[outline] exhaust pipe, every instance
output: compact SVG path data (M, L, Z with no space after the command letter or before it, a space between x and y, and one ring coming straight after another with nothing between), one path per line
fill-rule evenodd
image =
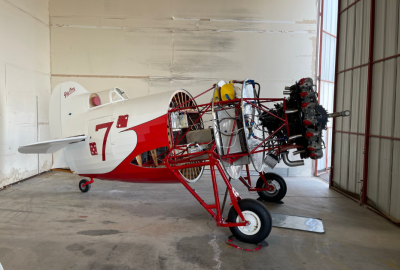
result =
M281 153L281 156L285 164L290 167L303 166L304 164L304 160L300 160L294 161L289 160L288 156L289 152L287 151Z

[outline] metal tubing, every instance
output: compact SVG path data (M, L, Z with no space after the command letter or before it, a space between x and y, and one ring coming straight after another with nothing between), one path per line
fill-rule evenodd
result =
M350 68L337 72L334 72L337 74L352 70L363 67L369 65L369 63L364 63L366 64L363 64Z
M242 221L246 221L240 208L239 209L238 201L236 196L233 192L232 190L233 188L227 178L222 167L221 168L220 162L217 161L215 165L216 165L222 177L226 184L229 189L229 192L231 200L232 206L233 206L240 217ZM239 198L241 199L240 196Z
M373 135L369 135L369 137L374 137L384 139L396 140L400 141L400 138L390 137L385 136Z
M233 136L239 136L239 134L237 134L233 135L236 125L236 122L238 121L234 121L230 137L229 145L228 146L227 155L229 155L230 147L231 149L231 144ZM239 108L236 108L235 113L235 119L237 118L239 110L237 109Z
M199 117L193 124L194 125L198 122L207 111L210 106L211 108L211 105L210 105L208 106L207 107L207 108ZM181 138L176 144L176 145L179 144L179 143L186 135L191 129L191 128L187 130L184 135L183 134Z
M321 82L324 82L334 84L335 82L321 79Z
M167 166L178 179L185 187L199 202L215 220L215 212L208 208L207 206L208 206L204 201L188 184L182 177L180 173L176 170L174 170L168 163L164 164Z
M84 187L88 185L88 184L92 184L94 181L92 177L91 180L82 185L82 187Z
M249 189L252 187L245 181L245 180L241 175L238 179Z
M246 168L247 180L250 186L251 186L251 179L250 175L249 166L247 163L245 166Z
M302 166L304 165L304 160L300 160L294 161L289 160L288 155L289 152L287 151L283 152L281 154L283 160L286 165L291 167Z
M302 137L304 135L301 134L297 134L299 135L294 135L289 137L288 139L291 140Z
M372 86L373 59L374 47L374 36L375 14L375 0L371 0L370 17L370 25L369 48L369 60L368 71L367 94L366 114L365 131L365 135L364 153L363 176L363 187L361 202L362 204L366 204L367 198L368 174L369 147L370 129L371 106Z
M324 30L322 30L322 32L335 38L338 38L336 36Z
M269 114L282 121L286 123L285 119L283 119L272 113L252 103L248 102L248 104L261 110ZM243 98L244 101L248 101L252 99L247 98Z
M338 68L338 58L339 46L339 42L340 34L339 36L340 30L340 13L338 12L337 25L337 30L336 49L335 70L335 74L334 95L334 101L333 108L335 111L336 107L337 88ZM331 165L332 163L329 182L329 186L332 187L333 185L333 175L334 155L335 151L334 150L335 142L335 138L336 137L332 136ZM333 133L335 130L335 126L336 120L334 117L332 127ZM338 10L339 12L340 8L341 4L341 0L338 0Z
M223 203L221 209L221 218L223 215L223 213L227 197L228 192L228 188L227 186L226 191L224 197ZM231 176L229 179L229 183L231 180Z
M189 100L184 103L179 105L175 108L173 109L176 109L182 106L187 103L188 103L193 100L202 95L213 89L214 89L215 85L214 83L213 87L212 87L209 89L203 92Z
M388 57L378 60L373 61L372 64L373 64L384 61L399 57L400 57L400 54L396 54L398 55L395 55Z
M290 135L290 130L289 126L288 117L286 113L284 114L284 115L286 127L287 136L289 137ZM284 107L284 111L286 112L287 110L287 100L285 99L283 103Z
M285 126L287 124L285 123L283 124L276 130L265 139L255 148L249 153L254 154L255 150L259 148L258 147L266 141Z
M210 168L212 179L213 188L214 192L215 201L217 216L217 222L222 222L222 218L220 206L219 197L219 193L217 184L216 179L216 177L214 169L215 169L213 164L212 166L211 164Z
M297 155L303 153L307 152L305 151L307 150L298 150L300 151L295 151L294 150L293 155Z
M351 114L350 110L346 110L344 111L331 113L327 115L328 118L343 117L347 117L351 115Z
M294 113L299 111L296 109L292 109L294 110L285 110L285 114L289 114Z
M335 130L334 133L343 133L355 135L360 135L365 136L365 134L363 133L350 132L344 131Z

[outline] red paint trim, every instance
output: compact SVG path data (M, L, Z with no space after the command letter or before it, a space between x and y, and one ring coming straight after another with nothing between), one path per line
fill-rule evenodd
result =
M339 14L339 15L347 10L360 1L361 0L357 0L342 10Z
M335 38L336 38L338 37L324 30L322 30L322 32Z
M179 183L179 179L175 177L168 168L164 167L149 168L137 166L130 162L138 155L144 152L161 147L165 147L169 145L167 130L167 115L164 115L150 121L137 126L126 129L120 132L136 132L137 136L137 146L128 157L123 160L113 171L103 174L79 174L79 175L98 179L119 181L141 183Z
M340 30L340 15L338 12L337 25L337 36L338 34L336 41L336 50L335 71L335 82L337 82L338 72L338 68L339 42L340 34L339 36ZM335 142L335 138L336 137L332 136L332 142L331 161L331 165L332 163L329 182L329 186L332 187L333 185L333 168L334 164ZM335 83L334 86L334 100L333 109L335 112L336 108L337 88L337 83ZM332 126L332 130L335 130L336 119L334 117ZM338 0L338 10L340 10L341 2L341 0Z
M101 129L106 128L106 130L103 141L102 152L102 160L104 161L106 160L105 155L106 148L106 144L109 132L113 123L114 122L109 122L107 123L96 125L96 132Z
M118 117L117 126L115 127L120 128L126 128L127 126L129 115L121 115Z
M368 174L369 149L370 128L371 112L372 83L373 63L372 65L373 60L374 46L374 36L375 14L375 0L371 0L370 17L370 25L369 48L369 59L368 72L367 93L366 116L365 130L366 138L365 136L364 153L363 176L363 183L362 190L363 188L362 196L361 200L362 204L366 204L367 198Z

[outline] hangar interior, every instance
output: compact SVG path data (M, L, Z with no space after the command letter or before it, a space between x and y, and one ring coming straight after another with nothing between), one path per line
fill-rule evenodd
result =
M400 110L398 104L400 100L400 0L304 0L265 1L125 0L0 0L0 100L1 104L0 191L0 269L252 269L400 269ZM65 91L60 88L60 104L78 92L80 86L87 90L91 108L101 105L94 98L109 90L129 96L140 115L156 113L162 97L175 90L184 89L190 93L179 96L185 102L200 95L190 106L215 101L215 93L200 94L221 81L241 80L252 79L261 85L259 96L272 99L284 99L285 86L298 85L301 78L311 78L320 104L330 113L350 110L350 117L331 118L322 132L324 142L323 157L319 159L304 159L304 166L288 166L281 162L270 168L264 164L263 172L279 174L286 181L287 193L281 202L260 201L272 213L323 220L324 234L274 226L266 240L269 245L251 253L236 249L226 243L230 229L219 227L193 197L198 195L210 203L227 197L226 180L218 170L214 181L214 170L208 164L200 169L181 171L190 186L189 193L185 185L162 183L169 175L160 175L160 184L93 180L90 192L81 193L80 179L92 177L65 168L54 170L61 154L21 154L18 147L56 139L50 135L55 114L48 110L57 87L72 81L80 85ZM163 154L158 145L145 156L136 154L131 163L138 168L153 158L155 168L159 166L157 157ZM243 199L258 199L260 194L242 186L238 179L228 180ZM87 133L74 130L84 118L78 117L64 128L61 139ZM262 178L252 162L247 177ZM287 156L295 163L303 160L291 149ZM204 127L212 126L212 113L204 115ZM254 245L237 241L240 247L254 250ZM233 197L229 197L222 214L227 214ZM106 157L105 140L98 159ZM190 182L202 173L202 179L196 183ZM140 120L141 125L150 121ZM178 101L178 95L170 103Z

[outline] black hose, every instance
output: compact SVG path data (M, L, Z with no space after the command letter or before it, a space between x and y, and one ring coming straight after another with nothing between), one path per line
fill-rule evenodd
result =
M259 83L255 82L255 85L259 86L258 87L257 98L260 98L260 90L261 88Z

